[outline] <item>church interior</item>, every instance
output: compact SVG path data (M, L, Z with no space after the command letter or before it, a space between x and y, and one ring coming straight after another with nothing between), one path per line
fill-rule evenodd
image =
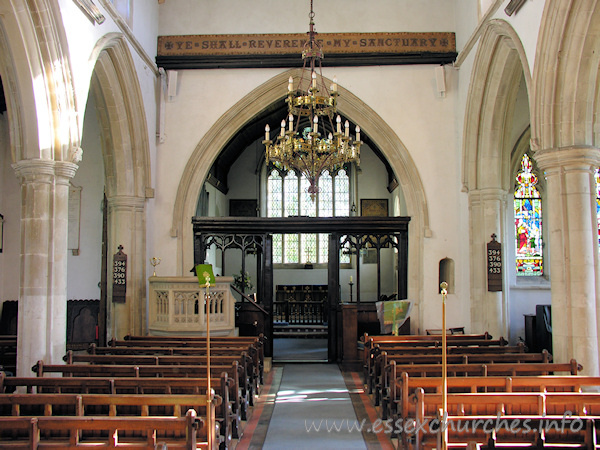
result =
M0 441L72 448L106 442L148 448L281 448L298 441L298 448L492 448L496 444L594 447L600 424L600 143L600 2L593 0L302 0L1 0L0 5ZM526 420L535 433L459 429L465 418ZM328 420L336 427L344 421L368 426L346 433L316 429ZM444 431L417 426L437 420L451 425Z

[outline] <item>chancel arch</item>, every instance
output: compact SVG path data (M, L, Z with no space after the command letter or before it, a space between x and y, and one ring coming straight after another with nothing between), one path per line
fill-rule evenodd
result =
M196 213L199 194L212 164L229 140L259 113L287 95L289 76L298 79L301 74L301 69L294 69L279 74L251 92L225 113L210 129L196 147L186 166L178 188L173 214L171 235L177 238L177 273L185 276L193 265L193 235L190 220ZM392 129L367 105L349 91L340 87L339 106L340 113L356 124L369 136L387 160L397 178L405 200L406 208L406 215L411 217L409 252L408 297L417 301L422 298L422 279L423 239L430 235L428 206L421 178L408 150ZM418 307L413 310L413 323L419 326ZM391 210L390 216L399 212Z

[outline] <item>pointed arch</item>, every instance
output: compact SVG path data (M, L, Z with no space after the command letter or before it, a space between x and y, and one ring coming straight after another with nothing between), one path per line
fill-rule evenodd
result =
M563 148L577 146L600 146L599 135L600 109L600 4L595 0L559 0L546 3L541 24L539 44L536 54L536 63L534 69L534 91L532 95L532 144L534 150Z
M526 84L529 100L530 96L531 77L525 51L514 29L504 20L492 20L483 32L480 45L476 55L467 104L465 119L463 153L463 187L468 190L484 188L491 184L507 189L510 176L510 149L507 145L507 118L511 117L511 112L518 87L518 81L522 75Z
M91 79L89 95L94 96L98 119L100 123L107 204L108 241L107 252L113 255L122 245L128 257L126 304L107 303L107 329L109 337L121 338L127 334L144 334L146 330L146 198L152 197L148 133L142 96L133 60L124 37L117 33L107 35L97 43L92 55L96 59ZM109 283L108 288L109 298L112 291Z
M266 107L287 96L288 82L290 75L297 80L300 76L302 69L294 69L279 74L252 91L220 117L197 145L184 170L178 189L173 212L171 235L177 237L178 265L177 270L179 274L185 273L193 264L193 243L192 228L189 224L196 210L198 196L208 172L214 160L231 137L241 130L245 124ZM412 218L410 223L409 274L409 295L411 299L419 299L421 295L423 239L430 235L428 206L421 178L408 150L395 133L376 112L350 92L340 87L340 93L338 106L341 113L367 133L388 160L398 179L406 201L407 214Z
M106 106L100 111L100 116L103 120L103 127L107 132L105 136L104 155L106 174L107 196L124 195L144 198L152 196L148 133L142 96L133 60L124 37L115 33L107 35L97 43L93 55L96 59L91 84L91 93L96 96L99 105Z
M62 23L58 3L41 0L14 0L0 5L0 19L2 23L2 54L0 68L10 89L8 99L12 153L14 162L29 159L40 159L60 161L76 162L80 140L79 126L76 119L78 109L74 93L67 42ZM24 121L23 110L35 115L34 121L30 116Z
M468 194L470 215L469 219L471 234L470 244L471 322L473 332L488 331L495 334L508 336L509 309L506 295L507 285L501 292L487 292L486 252L485 244L494 233L500 242L510 242L513 231L506 228L506 215L509 193L512 189L511 172L512 131L516 100L519 94L519 86L524 79L529 101L531 80L530 72L523 46L513 28L504 20L492 20L485 26L474 62L470 88L467 100L464 131L463 152L463 188ZM508 283L505 276L503 282Z

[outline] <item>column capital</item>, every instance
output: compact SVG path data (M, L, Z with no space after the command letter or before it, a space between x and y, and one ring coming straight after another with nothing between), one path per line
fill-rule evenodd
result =
M107 198L108 207L118 209L123 209L127 210L133 208L143 208L145 204L145 197L140 197L124 195L116 195L118 196L108 197Z
M77 164L71 162L40 159L30 159L26 160L22 160L12 165L17 177L31 180L36 177L40 176L51 177L60 177L68 179L72 179L75 175L78 168Z
M567 146L569 147L551 148L536 151L533 156L539 168L544 171L555 171L558 169L583 170L591 170L600 167L600 149L592 146Z
M479 189L475 189L469 190L469 202L473 204L478 202L491 201L506 201L507 199L508 191L504 189L500 188L483 188Z

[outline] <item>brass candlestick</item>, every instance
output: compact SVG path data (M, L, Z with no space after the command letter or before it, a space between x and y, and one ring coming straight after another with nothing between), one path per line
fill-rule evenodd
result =
M207 434L208 448L212 450L214 438L213 433L213 425L211 412L212 410L212 399L214 395L211 385L210 337L210 311L211 307L210 302L210 293L209 288L212 283L213 287L216 283L212 265L208 264L199 264L195 267L198 280L201 288L204 287L206 290L205 296L206 318L206 351L207 355L206 359L207 363Z
M444 281L440 285L442 297L442 390L443 394L442 415L440 424L443 428L442 444L441 447L443 450L447 450L448 446L448 430L443 421L447 414L447 351L446 328L446 303L448 283Z
M210 275L208 272L204 272L206 293L206 341L207 363L207 423L208 429L207 438L209 450L212 450L213 446L212 439L211 406L212 399L211 376L210 346L210 295L209 291L210 281Z
M152 277L153 276L154 278L156 275L156 271L155 273L156 266L160 264L161 260L162 259L157 257L153 257L150 259L150 263L153 267L154 268Z

